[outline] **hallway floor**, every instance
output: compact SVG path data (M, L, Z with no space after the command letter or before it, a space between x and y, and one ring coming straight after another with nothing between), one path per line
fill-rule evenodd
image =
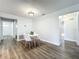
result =
M0 59L79 59L79 47L74 45L72 42L66 42L66 44L64 48L53 45L45 42L46 43L44 43L39 47L28 50L27 48L22 48L24 47L20 44L19 43L19 42L14 43L16 42L12 41L9 41L11 42L7 42L8 43L4 44L5 42L2 42L4 43L0 45Z

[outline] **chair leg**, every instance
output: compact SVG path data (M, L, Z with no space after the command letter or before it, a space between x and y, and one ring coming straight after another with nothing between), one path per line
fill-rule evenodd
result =
M31 41L31 48L33 48L33 41Z
M38 40L38 46L40 46L40 40Z
M36 41L34 39L34 47L36 47Z
M31 48L31 42L28 42L28 46L30 50Z

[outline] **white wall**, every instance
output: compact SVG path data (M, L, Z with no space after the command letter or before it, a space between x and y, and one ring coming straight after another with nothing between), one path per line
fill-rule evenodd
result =
M17 35L22 35L23 33L27 33L31 31L32 29L32 19L27 17L22 17L18 16L5 13L1 12L0 13L0 17L4 17L13 19L17 19ZM25 25L25 26L24 27L24 25Z
M77 31L76 25L76 21L75 14L78 14L76 13L71 13L69 14L63 16L64 25L63 23L64 27L64 40L72 41L76 42L76 29ZM64 16L65 16L65 17L64 18Z
M34 31L38 33L39 34L40 34L42 40L49 42L56 45L60 45L60 41L59 28L59 16L66 14L68 14L79 10L78 6L79 8L79 5L73 5L75 6L71 6L67 8L63 9L53 13L45 15L45 16L38 18L36 18L33 22L33 27ZM79 40L77 37L78 40L77 40L79 43Z
M41 40L45 41L58 45L60 44L59 37L59 20L56 19L58 19L57 16L58 15L48 15L37 19L33 21L33 25L35 25L33 27L35 32L39 34L40 34Z
M32 20L27 18L18 18L18 22L17 26L18 30L18 34L20 35L24 33L29 33L32 29Z
M73 21L67 21L64 23L65 27L64 28L64 32L65 38L63 39L71 41L76 41L76 26L75 22L76 24L75 20L71 20Z

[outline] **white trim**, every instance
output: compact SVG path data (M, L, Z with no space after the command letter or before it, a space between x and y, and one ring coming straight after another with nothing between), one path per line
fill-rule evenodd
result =
M65 39L63 40L74 42L76 42L76 40L70 39Z
M60 43L56 43L45 40L41 39L41 41L43 41L53 44L53 45L60 46Z

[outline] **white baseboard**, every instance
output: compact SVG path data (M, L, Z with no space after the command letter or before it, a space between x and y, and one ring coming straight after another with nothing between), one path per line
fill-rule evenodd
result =
M68 41L75 42L77 46L78 45L79 47L79 43L74 40L65 40Z
M43 41L44 41L52 44L58 46L60 46L60 43L56 43L45 40L40 40Z
M67 41L76 42L76 40L68 39L64 39Z

